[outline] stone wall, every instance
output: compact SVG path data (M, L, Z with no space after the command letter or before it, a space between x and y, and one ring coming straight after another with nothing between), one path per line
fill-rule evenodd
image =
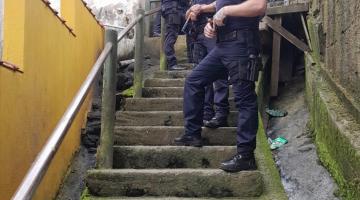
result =
M319 58L323 65L325 70L333 81L341 90L347 98L351 100L354 105L360 105L360 19L360 0L343 0L339 1L335 0L312 0L311 13L319 41Z
M339 187L338 195L343 199L351 200L360 198L360 111L360 25L360 0L311 0L311 11L307 19L310 34L311 44L313 51L311 54L313 58L306 57L306 94L307 100L311 114L311 126L314 132L314 138L321 162L331 173Z

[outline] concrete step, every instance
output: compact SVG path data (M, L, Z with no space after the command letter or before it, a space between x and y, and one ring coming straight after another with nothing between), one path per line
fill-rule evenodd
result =
M154 77L155 78L171 79L178 78L184 78L192 71L190 70L181 70L177 71L159 71L155 72Z
M112 169L108 170L89 170L86 180L90 194L97 196L130 196L134 197L147 196L165 196L188 197L259 197L263 192L264 184L262 174L258 171L245 171L237 173L227 173L217 169L144 169L140 170L136 169Z
M185 79L181 78L173 79L155 78L151 79L146 79L144 83L144 87L183 87L185 82Z
M184 126L183 111L148 111L144 112L130 111L120 111L116 113L116 124L120 126L120 125L125 126ZM228 125L231 127L235 127L237 122L238 112L232 110L228 116Z
M184 127L180 126L175 127L175 126L170 127L168 126L116 126L115 128L114 141L115 145L148 145L152 146L161 145L174 145L173 140L178 137L184 133ZM236 144L236 127L229 127L225 128L221 128L215 129L203 128L202 132L202 136L204 139L206 145L211 145L230 146Z
M143 97L148 98L159 97L163 97L182 98L183 96L183 87L145 87L142 89Z
M194 147L172 146L114 146L114 168L133 168L137 169L152 168L160 169L158 168L218 168L220 162L233 156L236 152L236 146L207 146L200 148Z
M124 110L127 111L182 111L183 109L183 98L127 98L124 106ZM229 98L230 108L231 111L236 111L234 100L233 98Z
M144 87L142 91L143 91L143 97L149 98L164 97L179 98L183 98L184 88L182 87ZM229 97L234 97L231 85L229 88Z

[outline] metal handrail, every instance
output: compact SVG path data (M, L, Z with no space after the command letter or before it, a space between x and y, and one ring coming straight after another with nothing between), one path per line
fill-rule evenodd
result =
M118 42L120 42L133 27L141 20L146 16L148 16L156 13L160 11L162 9L160 8L156 8L154 9L153 9L149 11L145 12L145 14L143 15L137 16L135 19L135 20L128 24L128 26L120 32L118 38Z
M39 185L51 162L59 148L62 142L65 137L67 132L80 109L86 97L90 90L91 86L94 82L98 73L104 64L105 60L109 57L111 51L114 51L115 43L110 42L106 42L105 46L82 85L60 120L53 131L46 143L32 164L30 168L12 198L12 200L30 200ZM118 38L117 43L141 20L146 16L154 14L160 10L160 8L156 8L145 13L139 16L123 30ZM116 36L115 39L116 42Z
M86 79L81 86L75 97L72 101L62 117L55 128L50 137L41 151L37 156L27 173L12 199L15 200L29 200L32 198L33 194L40 183L45 173L49 166L51 161L56 153L74 119L87 95L94 81L96 76L100 70L107 57L113 46L111 43L107 43L104 48L102 52L93 66L89 74Z

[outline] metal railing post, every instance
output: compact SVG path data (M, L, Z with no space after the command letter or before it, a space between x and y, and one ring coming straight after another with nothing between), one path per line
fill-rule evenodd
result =
M143 16L136 25L135 28L135 56L134 77L134 97L142 97L143 72L144 56L144 25L145 27L144 20L144 15L145 13L143 9L138 9L136 13L137 13L136 16Z
M144 19L145 23L145 36L150 37L151 35L151 28L152 30L151 24L151 20L150 16L148 17L147 17ZM150 0L146 0L145 3L145 10L146 12L150 10L151 8L151 4Z
M103 83L102 100L101 123L101 129L100 144L97 155L97 168L113 168L113 137L114 133L115 113L115 107L116 77L117 55L117 31L109 29L105 30L105 44L110 41L113 45L110 55L106 59L103 72Z
M166 26L164 17L161 17L161 37L160 42L161 40L160 45L160 71L165 71L167 68L167 62L164 49L165 41Z

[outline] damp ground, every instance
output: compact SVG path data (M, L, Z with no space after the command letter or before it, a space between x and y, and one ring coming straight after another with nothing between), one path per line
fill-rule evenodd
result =
M280 85L279 90L279 96L271 100L270 107L285 110L289 113L286 117L278 118L270 118L269 121L267 131L268 136L273 139L280 136L285 137L289 142L279 149L273 151L274 156L277 165L280 171L282 182L290 200L335 200L339 199L334 194L337 190L337 186L329 173L322 165L317 155L316 148L313 142L313 136L308 126L310 115L305 103L305 84L304 75L296 77L285 84Z

